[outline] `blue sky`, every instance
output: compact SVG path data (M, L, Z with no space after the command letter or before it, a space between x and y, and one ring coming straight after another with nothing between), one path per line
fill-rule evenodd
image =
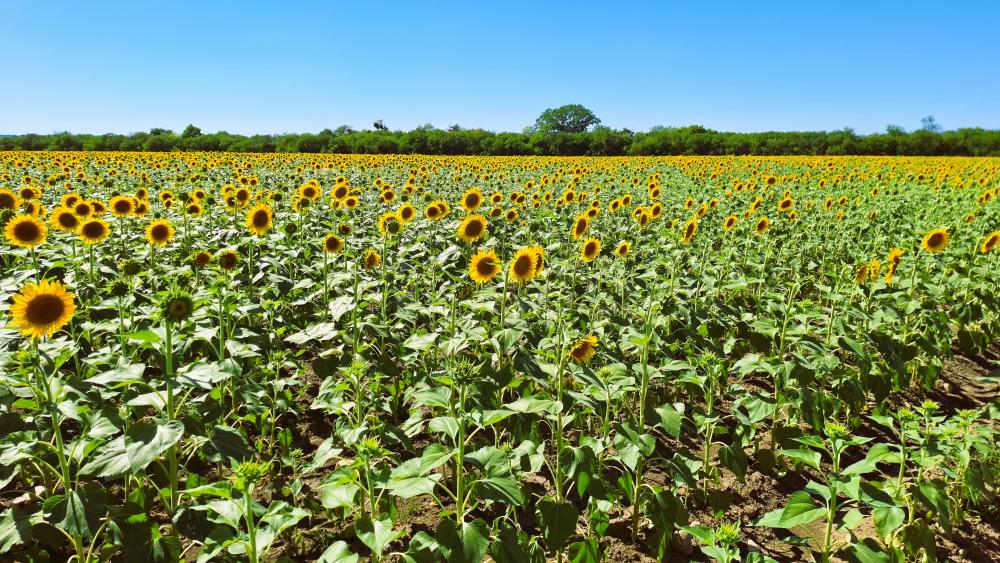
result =
M145 2L4 0L0 14L0 133L129 132L164 126L178 131L191 122L208 131L225 130L236 133L315 132L345 124L364 128L380 117L392 129L408 129L424 123L513 131L529 126L544 108L578 102L592 109L609 127L637 129L695 124L731 131L855 129L865 134L894 123L912 131L930 113L947 129L969 126L1000 128L1000 41L1000 2L844 1L754 2L405 2Z

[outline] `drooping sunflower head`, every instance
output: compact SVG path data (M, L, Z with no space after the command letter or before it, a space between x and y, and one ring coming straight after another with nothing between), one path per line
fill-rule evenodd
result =
M28 214L22 214L14 217L7 223L4 230L5 236L11 245L23 248L32 248L41 244L46 240L47 234L47 228L44 222L32 215Z
M155 246L163 246L170 242L176 232L170 221L166 219L156 219L148 224L145 230L145 234L148 244Z
M86 245L92 245L104 241L110 234L110 227L105 220L98 218L91 218L86 220L79 226L78 235Z
M589 335L579 339L570 350L568 354L569 358L574 362L580 364L588 364L594 356L599 345L597 337L593 335Z
M681 235L681 242L685 244L689 243L693 238L697 231L698 227L698 220L694 217L692 217L685 222Z
M245 224L249 232L256 236L260 236L266 233L273 225L273 212L271 206L266 204L261 203L252 207L247 213Z
M371 270L377 267L381 264L382 258L380 254L373 249L368 249L363 258L362 266L367 270Z
M502 268L502 264L493 250L480 250L470 259L469 270L469 275L472 280L479 284L485 283L491 280L501 272Z
M983 241L980 247L980 252L984 254L991 252L999 246L1000 246L1000 229L988 235Z
M482 215L474 214L465 217L459 225L457 230L457 234L464 242L474 242L479 240L487 231L487 221Z
M517 251L509 266L509 276L510 280L520 284L526 283L536 276L536 260L537 256L534 250L530 248L525 248Z
M68 292L60 282L44 279L37 283L29 283L14 297L14 301L10 308L10 313L14 324L23 335L34 338L40 338L44 336L50 336L69 322L75 312L74 294Z
M332 234L328 234L325 238L323 244L325 252L332 254L341 252L345 246L343 240L336 235Z
M922 248L929 253L937 253L943 250L949 242L950 238L947 230L943 228L937 228L930 231L923 239L922 244Z
M580 250L580 259L585 262L590 262L596 259L600 254L602 246L600 240L596 238L590 238L581 245Z
M631 250L631 242L622 240L617 246L615 250L615 253L618 258L627 258Z
M755 234L761 235L767 231L770 226L770 220L766 217L761 217L757 222L755 226Z
M480 188L475 187L467 190L464 193L461 200L461 205L464 210L468 212L472 212L478 209L482 205L483 197Z

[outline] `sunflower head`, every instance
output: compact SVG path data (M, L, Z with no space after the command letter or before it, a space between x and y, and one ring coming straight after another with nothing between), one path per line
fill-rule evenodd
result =
M157 246L163 246L170 242L175 234L175 230L170 221L166 219L156 219L148 224L145 231L147 241L150 245Z
M697 231L698 226L698 222L696 218L692 217L685 222L681 236L681 242L685 244L689 243L693 238Z
M471 243L479 240L487 232L487 221L482 215L474 214L465 217L459 225L457 230L457 234L463 241Z
M615 255L619 258L625 259L630 254L631 248L631 242L622 240L617 246L615 250Z
M980 252L984 254L991 252L999 246L1000 246L1000 230L993 232L984 239L980 247Z
M212 258L212 254L204 250L199 250L192 255L192 260L197 266L202 268L206 266L211 262Z
M73 210L65 207L59 207L53 211L50 217L50 222L54 229L66 232L75 232L79 226L80 220Z
M83 240L84 244L89 245L95 244L103 241L110 235L110 228L108 224L105 220L98 218L91 218L82 222L79 228L78 233L79 237Z
M582 237L587 231L590 224L590 220L589 216L585 214L582 214L577 216L571 229L571 239L575 241Z
M569 358L574 362L580 364L589 364L594 355L599 344L597 337L593 335L588 335L578 340L570 350L568 354Z
M180 322L189 318L194 311L195 305L190 295L184 291L178 290L173 290L165 297L161 303L161 313L164 319L170 322Z
M260 236L266 233L273 225L273 214L271 206L263 203L258 203L247 212L246 221L246 226L249 232L256 236Z
M377 267L381 264L382 258L380 254L373 249L368 249L364 256L362 264L365 270L371 270Z
M235 269L238 264L239 257L237 251L233 249L226 249L218 254L218 262L221 269L229 271Z
M32 248L41 244L46 240L47 234L47 228L44 222L32 215L28 214L22 214L14 217L7 222L4 230L5 236L11 245L24 248Z
M581 245L580 250L580 259L585 262L590 262L596 259L600 254L602 245L599 239L595 238L590 238Z
M922 248L929 253L937 253L943 250L949 242L950 238L947 230L943 228L937 228L929 232L924 238L922 242Z
M525 248L517 251L509 266L509 276L510 280L520 284L530 281L537 273L536 265L537 263L537 256L536 251L531 248Z
M36 339L45 336L50 336L69 322L75 312L75 305L72 293L67 292L65 288L60 282L44 279L37 283L29 283L14 297L14 301L10 308L10 313L14 324L22 334Z
M728 232L734 227L738 220L737 215L731 215L725 219L723 223L723 230Z
M325 252L333 254L342 251L344 247L344 241L335 234L330 234L325 237L323 244Z
M493 250L479 250L471 259L469 265L469 276L475 283L482 284L488 282L498 275L502 269L502 264Z
M400 233L402 229L403 222L396 212L386 212L379 217L378 222L378 227L380 232L383 237L387 237L394 236Z
M755 226L755 230L756 234L760 235L766 232L770 226L770 220L766 217L761 217L757 222Z

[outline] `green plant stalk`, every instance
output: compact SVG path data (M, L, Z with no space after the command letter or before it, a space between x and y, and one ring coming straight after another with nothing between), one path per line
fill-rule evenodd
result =
M256 528L254 518L252 491L252 486L248 486L244 494L245 508L245 516L247 521L249 545L248 548L248 556L250 563L258 563L258 557L256 539Z
M166 319L165 328L164 357L165 361L165 378L167 390L166 407L168 421L175 420L174 402L172 322ZM168 473L170 492L168 511L172 514L177 510L179 485L178 480L178 464L176 444L167 449Z
M654 299L651 291L647 309L645 323L645 337L640 362L642 368L640 392L638 410L637 432L643 432L646 400L649 385L648 366L648 354L653 330L652 325L652 314L654 303ZM638 532L640 520L640 499L644 461L641 456L637 462L634 483L632 526L631 534L633 543L638 541Z
M46 407L49 412L52 423L56 452L65 494L69 498L73 492L73 483L71 479L70 466L65 454L58 408L56 406L50 383L42 370L38 345L38 339L32 338L32 357L34 362L35 374L44 390L46 402ZM86 555L82 536L75 533L71 537L78 560Z

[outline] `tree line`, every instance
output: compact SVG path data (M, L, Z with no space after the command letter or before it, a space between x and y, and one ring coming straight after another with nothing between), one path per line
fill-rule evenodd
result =
M929 116L921 129L908 132L897 126L888 126L885 132L862 135L849 128L834 131L737 133L716 131L697 125L682 127L655 127L643 133L606 127L588 110L577 104L544 111L533 126L521 132L494 132L481 129L466 129L456 125L443 130L426 124L409 131L391 130L379 120L374 130L358 130L345 126L316 133L265 135L242 135L225 132L204 133L192 124L179 134L162 128L130 134L76 134L65 132L46 135L30 134L0 137L0 150L99 151L198 151L378 154L499 155L609 156L634 155L916 155L939 156L1000 156L1000 130L969 128L944 131Z

